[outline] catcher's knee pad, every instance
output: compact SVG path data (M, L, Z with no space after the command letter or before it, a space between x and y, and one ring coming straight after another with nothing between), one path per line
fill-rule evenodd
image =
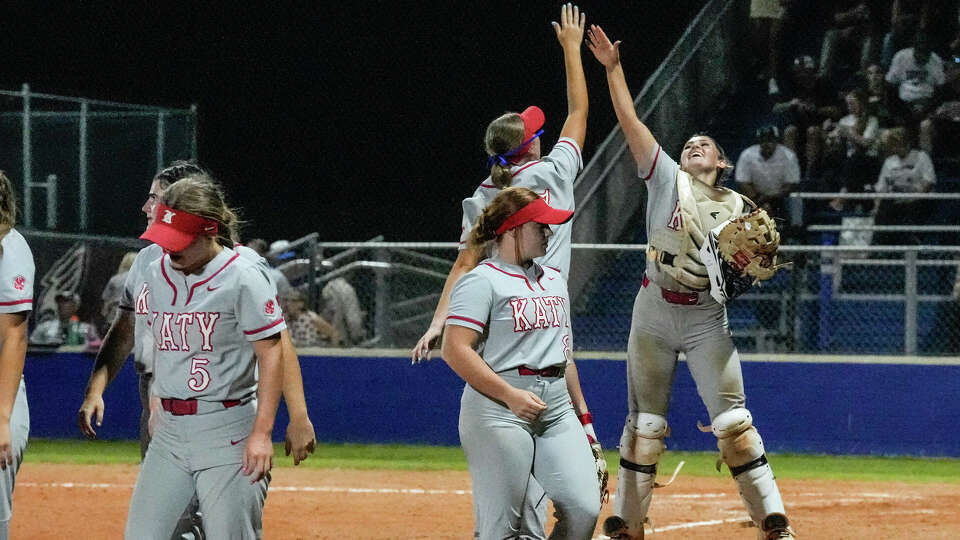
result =
M663 416L646 413L640 413L636 415L628 417L620 442L621 465L633 470L649 474L656 474L656 465L665 449L664 439L668 433L667 421Z
M723 461L730 467L731 474L735 477L748 470L763 466L767 463L762 440L758 432L752 424L752 416L746 408L737 408L722 413L712 420L712 431L718 439L718 445Z

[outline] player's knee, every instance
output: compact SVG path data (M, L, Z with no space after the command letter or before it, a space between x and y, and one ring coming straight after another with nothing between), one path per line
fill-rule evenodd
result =
M767 463L762 439L752 423L752 416L746 408L737 408L722 413L712 420L712 431L718 439L718 445L723 461L728 465L734 477L745 471L759 467Z
M667 421L663 416L646 413L640 413L635 416L629 416L620 441L621 466L641 472L655 475L656 465L665 449L663 439L667 436L668 430Z

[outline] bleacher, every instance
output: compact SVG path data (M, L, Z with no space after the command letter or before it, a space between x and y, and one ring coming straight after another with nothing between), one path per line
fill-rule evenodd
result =
M957 271L954 251L921 250L913 263L905 252L864 249L844 255L812 252L795 254L800 264L728 305L728 319L737 345L744 352L798 352L809 353L902 354L909 348L932 354L956 354L960 329L954 329L956 336L938 336L936 326L949 299ZM633 303L646 262L641 252L628 252L593 268L593 274L575 297L574 325L579 349L623 350L626 346ZM752 73L730 73L730 79L738 82L724 99L690 115L702 122L695 129L709 133L723 146L732 161L754 141L755 128L776 122L766 82L755 79ZM839 231L809 231L808 225L840 225L843 217L867 215L873 200L851 205L843 213L828 209L824 201L803 201L801 225L791 227L786 215L783 224L784 244L804 246L834 246L841 244ZM812 24L784 42L783 58L788 60L799 54L819 55L826 25ZM960 157L943 152L932 155L937 176L934 192L960 193ZM924 225L953 226L960 224L960 199L937 199L928 201L927 214L919 217ZM948 246L960 244L960 235L952 231L922 231L915 234L923 244ZM645 103L673 110L677 104L661 105L642 94L636 99L644 122L661 118L659 109L644 110ZM677 134L665 132L660 124L650 126L669 154L678 157L679 149L669 146ZM623 230L614 241L643 243L647 240L641 223L638 230ZM819 178L805 175L797 191L815 191L823 188ZM592 186L581 191L594 195L604 178L594 179L592 170L585 173ZM607 162L595 166L614 176L626 167ZM697 85L681 82L677 91L682 92ZM643 216L646 194L635 211ZM941 142L936 144L936 149L956 149ZM616 194L607 194L604 203L617 199ZM728 187L737 187L731 178L727 180ZM607 141L623 144L611 135ZM610 153L602 146L598 153ZM667 68L676 65L668 59ZM688 74L680 71L680 80Z

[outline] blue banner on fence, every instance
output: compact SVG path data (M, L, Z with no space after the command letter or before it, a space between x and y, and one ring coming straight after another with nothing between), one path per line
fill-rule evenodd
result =
M960 413L960 378L957 366L823 362L743 362L747 404L769 452L937 456L960 456L960 435L953 426ZM403 356L302 356L301 363L307 401L318 439L325 442L459 444L457 425L462 382L441 359L413 367ZM29 353L24 370L31 415L31 437L77 438L76 416L94 357L88 353ZM576 363L600 440L608 449L616 446L628 408L624 361L581 359ZM666 444L672 450L714 450L717 444L712 434L698 431L697 422L710 423L685 362L679 362L668 417L672 433ZM136 375L129 361L105 394L105 419L97 434L102 438L137 439L139 407ZM287 421L286 411L281 405L274 434L275 440L282 440Z

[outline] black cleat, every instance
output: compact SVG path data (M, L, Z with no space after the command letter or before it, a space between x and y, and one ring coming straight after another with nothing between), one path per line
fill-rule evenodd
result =
M792 528L790 527L789 522L785 515L778 513L773 513L764 518L761 529L760 538L767 540L796 539L796 537Z
M604 535L613 540L642 540L643 536L642 531L640 536L636 538L633 537L628 534L628 528L626 523L621 517L613 515L607 518L604 522L603 527Z

